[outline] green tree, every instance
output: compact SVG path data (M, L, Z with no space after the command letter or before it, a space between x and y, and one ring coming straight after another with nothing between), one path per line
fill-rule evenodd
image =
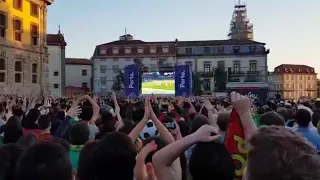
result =
M227 72L220 68L216 68L214 72L215 87L215 91L218 92L225 92L226 90L227 76Z
M145 67L142 63L140 59L136 58L134 58L133 61L134 61L134 65L136 65L138 69L139 86L139 90L141 93L142 85L142 77L143 71Z
M112 88L112 90L117 91L121 91L122 89L122 87L124 83L124 73L120 70L119 69L118 74L114 80Z
M196 95L201 95L202 93L202 80L201 80L199 75L195 73L193 73L193 80L192 78L193 85L192 90L193 88L193 94Z

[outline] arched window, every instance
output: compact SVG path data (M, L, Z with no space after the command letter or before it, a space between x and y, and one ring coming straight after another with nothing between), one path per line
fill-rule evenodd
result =
M15 64L15 82L17 83L21 83L22 81L22 62L20 61L16 61Z
M32 66L32 83L37 83L38 81L37 82L38 74L38 65L35 63L33 63Z
M5 59L0 57L0 83L5 82L6 78L6 68L7 70L6 65L6 60Z

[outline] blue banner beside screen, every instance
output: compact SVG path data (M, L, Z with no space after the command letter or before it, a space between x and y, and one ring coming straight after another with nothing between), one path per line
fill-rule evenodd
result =
M192 87L192 77L190 67L189 65L177 65L179 66L175 66L175 96L189 96L191 95Z
M134 65L130 65L125 67L124 77L124 81L125 95L129 97L139 97L139 75L138 68Z

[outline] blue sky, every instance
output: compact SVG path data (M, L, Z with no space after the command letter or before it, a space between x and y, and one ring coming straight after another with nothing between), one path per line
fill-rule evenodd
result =
M180 40L205 40L226 39L233 10L236 0L56 0L48 9L48 33L57 33L59 24L68 44L66 53L67 57L79 57L90 58L96 45L115 40L125 32L125 27L127 27L127 32L135 36L135 38L147 41L156 41L173 40L177 38ZM277 65L285 63L304 64L316 67L317 72L320 73L320 57L319 53L320 31L320 0L245 0L248 7L248 14L251 21L254 25L254 40L266 43L271 52L269 56L269 69L273 69Z

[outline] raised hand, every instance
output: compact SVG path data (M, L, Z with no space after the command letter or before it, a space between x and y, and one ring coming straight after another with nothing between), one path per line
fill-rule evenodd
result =
M251 102L247 96L244 96L240 94L235 92L231 92L230 97L231 95L231 100L232 104L235 108L239 115L244 115L242 114L250 113L251 111Z
M152 163L149 163L145 164L145 159L150 152L156 151L157 147L157 144L153 141L151 141L151 142L142 148L138 155L136 159L135 173L136 177L137 180L157 180L156 176L155 175Z
M217 112L216 111L214 107L209 100L206 100L204 104L204 107L209 111Z
M83 110L79 107L81 106L71 106L71 107L66 113L66 115L72 117L73 118L77 116L79 116L82 111Z
M151 111L150 108L150 100L148 96L146 99L145 97L145 109L144 107L145 112L144 116L147 118L151 117L150 116Z
M98 96L93 96L93 98L91 98L95 101L94 102L98 103Z
M216 108L218 111L223 111L225 109L219 104L218 105L217 103Z
M214 141L220 138L219 131L217 128L211 125L204 125L200 127L196 132L192 134L198 143L199 142L209 142Z

